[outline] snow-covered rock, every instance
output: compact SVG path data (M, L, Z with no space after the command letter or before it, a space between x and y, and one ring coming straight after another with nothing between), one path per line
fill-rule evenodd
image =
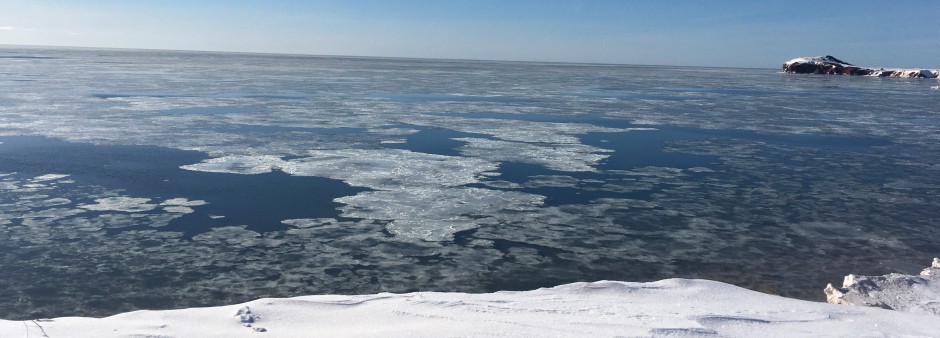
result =
M877 69L857 66L841 60L829 55L825 56L809 57L801 57L790 60L784 63L782 67L783 71L787 73L831 74L852 75L884 77L930 78L937 78L940 74L940 70L918 69L887 69L883 68Z
M73 317L24 321L0 321L0 337L362 337L668 337L936 337L940 332L940 321L933 316L865 307L853 307L790 299L761 293L714 281L681 279L670 279L648 283L611 282L576 283L532 291L477 294L422 292L405 294L343 295L308 296L284 299L262 299L236 305L163 311L136 311L103 318L85 318Z
M824 289L829 303L838 304L869 306L908 312L930 314L940 317L940 258L934 258L932 266L925 269L918 276L893 273L882 276L863 276L849 275L845 277L842 288L838 288L830 284Z

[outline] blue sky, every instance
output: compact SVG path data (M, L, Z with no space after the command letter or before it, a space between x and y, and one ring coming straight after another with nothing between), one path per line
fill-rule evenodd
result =
M130 1L104 0L70 1L34 0L0 0L0 44L238 51L253 52L410 57L711 66L775 67L792 57L830 54L856 64L891 67L940 67L940 1L758 1L504 0L391 0L257 1L235 0L184 1L172 0Z

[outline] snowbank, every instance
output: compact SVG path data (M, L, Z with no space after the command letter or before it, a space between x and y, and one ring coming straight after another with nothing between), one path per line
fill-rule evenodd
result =
M827 56L807 57L801 57L790 60L784 63L782 67L784 72L789 73L833 74L854 75L882 77L930 78L937 78L940 74L940 70L918 69L896 69L898 68L887 69L883 68L877 69L856 66L828 55Z
M940 322L933 316L865 307L854 307L795 300L760 293L718 282L703 280L672 279L649 283L603 282L571 284L525 292L501 292L486 294L438 293L385 294L350 296L311 296L283 299L262 299L238 305L165 311L137 311L100 319L71 317L32 321L0 321L0 337L230 337L539 337L688 336L727 336L731 337L786 336L838 337L845 336L893 336L924 337L940 335Z
M826 287L827 302L835 304L840 304L870 306L909 312L935 315L940 317L940 258L934 258L932 266L925 269L917 276L892 273L884 276L863 276L849 275L844 278L843 288L837 288L830 284ZM940 318L935 320L940 322Z

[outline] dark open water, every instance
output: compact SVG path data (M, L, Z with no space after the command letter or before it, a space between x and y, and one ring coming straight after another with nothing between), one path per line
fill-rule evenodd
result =
M716 279L764 292L821 301L823 287L847 274L913 273L940 253L940 102L931 80L785 75L773 70L320 57L182 52L4 48L0 57L0 318L17 319L73 315L102 316L135 309L158 309L227 304L258 298L311 294L434 291L484 292L530 289L577 281L611 280L646 281L675 277Z

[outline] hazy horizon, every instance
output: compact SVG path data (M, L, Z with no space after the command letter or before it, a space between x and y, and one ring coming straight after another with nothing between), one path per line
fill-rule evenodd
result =
M831 55L864 66L940 68L940 33L928 14L940 12L940 3L932 1L898 1L887 4L875 1L828 3L823 9L814 1L792 1L785 3L760 3L741 1L706 3L687 1L652 3L637 1L447 1L410 0L392 3L370 0L348 1L288 1L261 4L248 1L206 1L194 4L175 0L135 3L107 0L86 1L78 4L57 0L32 1L0 0L0 45L211 51L285 54L615 64L775 68L784 61L799 56Z
M463 58L412 57L406 56L355 55L323 54L290 53L243 51L208 50L186 49L135 48L89 46L36 45L35 45L0 44L0 49L6 48L43 49L50 49L98 50L140 52L152 51L157 52L204 53L235 54L282 56L298 56L315 58L320 57L325 58L380 59L423 60L428 60L482 62L498 62L515 63L589 65L614 66L666 67L736 68L747 69L776 69L780 67L747 67L730 65L726 66L699 66L656 64L624 63L598 62L554 61L528 60L475 59Z

